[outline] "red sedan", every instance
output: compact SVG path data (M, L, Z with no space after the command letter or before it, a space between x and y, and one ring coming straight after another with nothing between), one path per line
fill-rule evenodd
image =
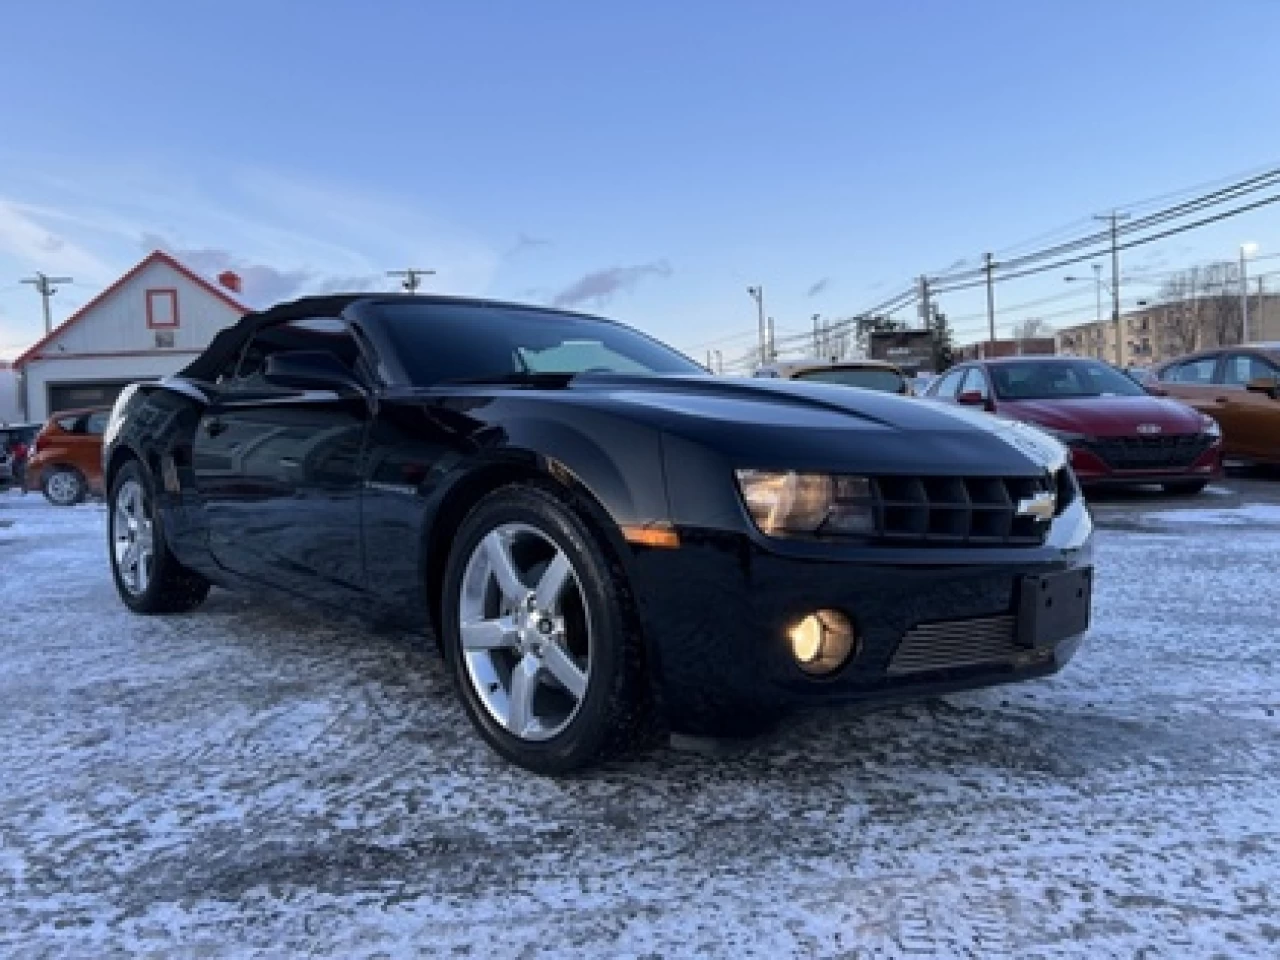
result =
M1169 493L1197 493L1222 472L1222 437L1217 422L1183 403L1151 395L1131 378L1099 360L1065 357L1016 357L960 364L932 383L924 396L932 399L974 406L1010 419L1027 422L1054 436L1071 449L1072 465L1082 486L1161 484Z

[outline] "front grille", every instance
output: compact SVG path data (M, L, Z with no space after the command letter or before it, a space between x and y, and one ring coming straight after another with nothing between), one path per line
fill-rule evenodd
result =
M1080 446L1099 457L1113 470L1126 470L1175 469L1190 466L1210 448L1213 438L1201 435L1145 436L1095 438L1080 442Z
M1016 616L1009 614L981 618L921 624L906 632L889 665L887 673L894 676L1010 660L1021 651L1016 642Z
M871 495L876 517L876 536L883 541L943 545L963 544L987 546L1043 544L1051 521L1018 514L1019 502L1050 491L1060 496L1058 479L1046 475L1039 477L877 477L870 480ZM1058 512L1067 504L1058 502Z

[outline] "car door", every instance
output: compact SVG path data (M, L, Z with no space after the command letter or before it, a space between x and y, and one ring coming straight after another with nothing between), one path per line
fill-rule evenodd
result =
M1280 455L1280 402L1265 393L1245 389L1250 381L1266 377L1280 379L1280 369L1259 355L1243 352L1227 352L1219 369L1217 378L1220 384L1214 415L1223 429L1226 449L1231 454L1248 458L1273 459Z
M265 360L274 353L287 350L329 350L362 378L366 377L355 340L340 321L330 317L290 322L259 331L245 348L234 375L222 384L198 424L193 453L193 468L206 515L210 552L218 564L235 573L301 594L326 589L326 599L341 601L361 595L366 588L360 514L361 458L371 414L367 396L328 390L305 390L275 386L264 377Z

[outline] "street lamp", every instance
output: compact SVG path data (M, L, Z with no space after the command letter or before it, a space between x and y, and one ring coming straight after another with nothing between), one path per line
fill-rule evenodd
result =
M1242 326L1241 343L1249 343L1249 329L1247 279L1247 259L1258 251L1260 245L1255 242L1247 242L1240 245L1240 289L1242 320Z

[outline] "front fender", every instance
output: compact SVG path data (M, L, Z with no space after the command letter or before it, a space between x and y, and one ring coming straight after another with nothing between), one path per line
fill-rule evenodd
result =
M505 422L506 442L500 452L505 457L524 456L537 463L541 471L566 485L579 487L603 508L617 526L638 525L670 520L660 432L601 413L575 417L572 423L535 416L514 418Z

